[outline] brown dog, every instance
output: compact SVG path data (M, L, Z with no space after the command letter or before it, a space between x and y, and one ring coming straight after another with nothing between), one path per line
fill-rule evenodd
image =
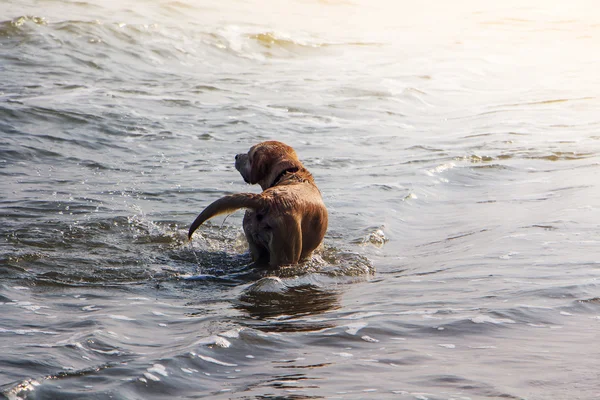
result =
M272 267L294 264L309 257L320 244L325 234L328 223L328 214L319 190L314 182L313 177L298 159L294 149L278 141L267 141L254 146L245 154L238 154L235 158L235 166L247 183L260 185L263 190L261 194L243 193L235 194L223 197L209 205L196 219L191 225L188 235L190 239L195 230L208 219L220 214L229 213L241 208L247 208L243 221L243 226L253 260L258 263L268 264Z

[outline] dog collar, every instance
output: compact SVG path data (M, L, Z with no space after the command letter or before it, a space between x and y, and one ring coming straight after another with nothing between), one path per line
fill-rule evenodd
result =
M289 173L291 174L297 172L298 172L299 168L297 167L294 167L283 170L278 176L277 176L273 182L269 187L269 188L277 185L282 179L285 175Z

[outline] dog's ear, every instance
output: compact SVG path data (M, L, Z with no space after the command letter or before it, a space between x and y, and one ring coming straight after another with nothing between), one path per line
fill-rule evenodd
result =
M248 161L250 165L249 184L255 184L262 180L269 172L270 167L271 166L267 165L269 160L265 156L264 152L254 151L249 157Z

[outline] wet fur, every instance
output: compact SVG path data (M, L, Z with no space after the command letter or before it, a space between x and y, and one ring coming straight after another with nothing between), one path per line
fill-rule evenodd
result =
M314 250L321 244L328 226L328 214L320 193L311 174L298 159L294 149L278 141L267 141L254 146L245 154L236 155L235 166L247 183L260 185L263 190L261 194L241 193L222 197L211 204L201 212L191 226L188 235L190 239L195 230L203 223L209 219L220 214L229 213L241 208L247 209L243 222L243 226L253 260L257 263L274 267L295 264L309 257Z

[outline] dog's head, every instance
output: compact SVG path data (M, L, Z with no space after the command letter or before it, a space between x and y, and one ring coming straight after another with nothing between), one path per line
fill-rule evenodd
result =
M284 171L303 168L293 148L283 143L276 141L266 141L251 147L247 154L239 154L235 156L235 166L247 183L254 184L259 184L263 190L273 186Z

